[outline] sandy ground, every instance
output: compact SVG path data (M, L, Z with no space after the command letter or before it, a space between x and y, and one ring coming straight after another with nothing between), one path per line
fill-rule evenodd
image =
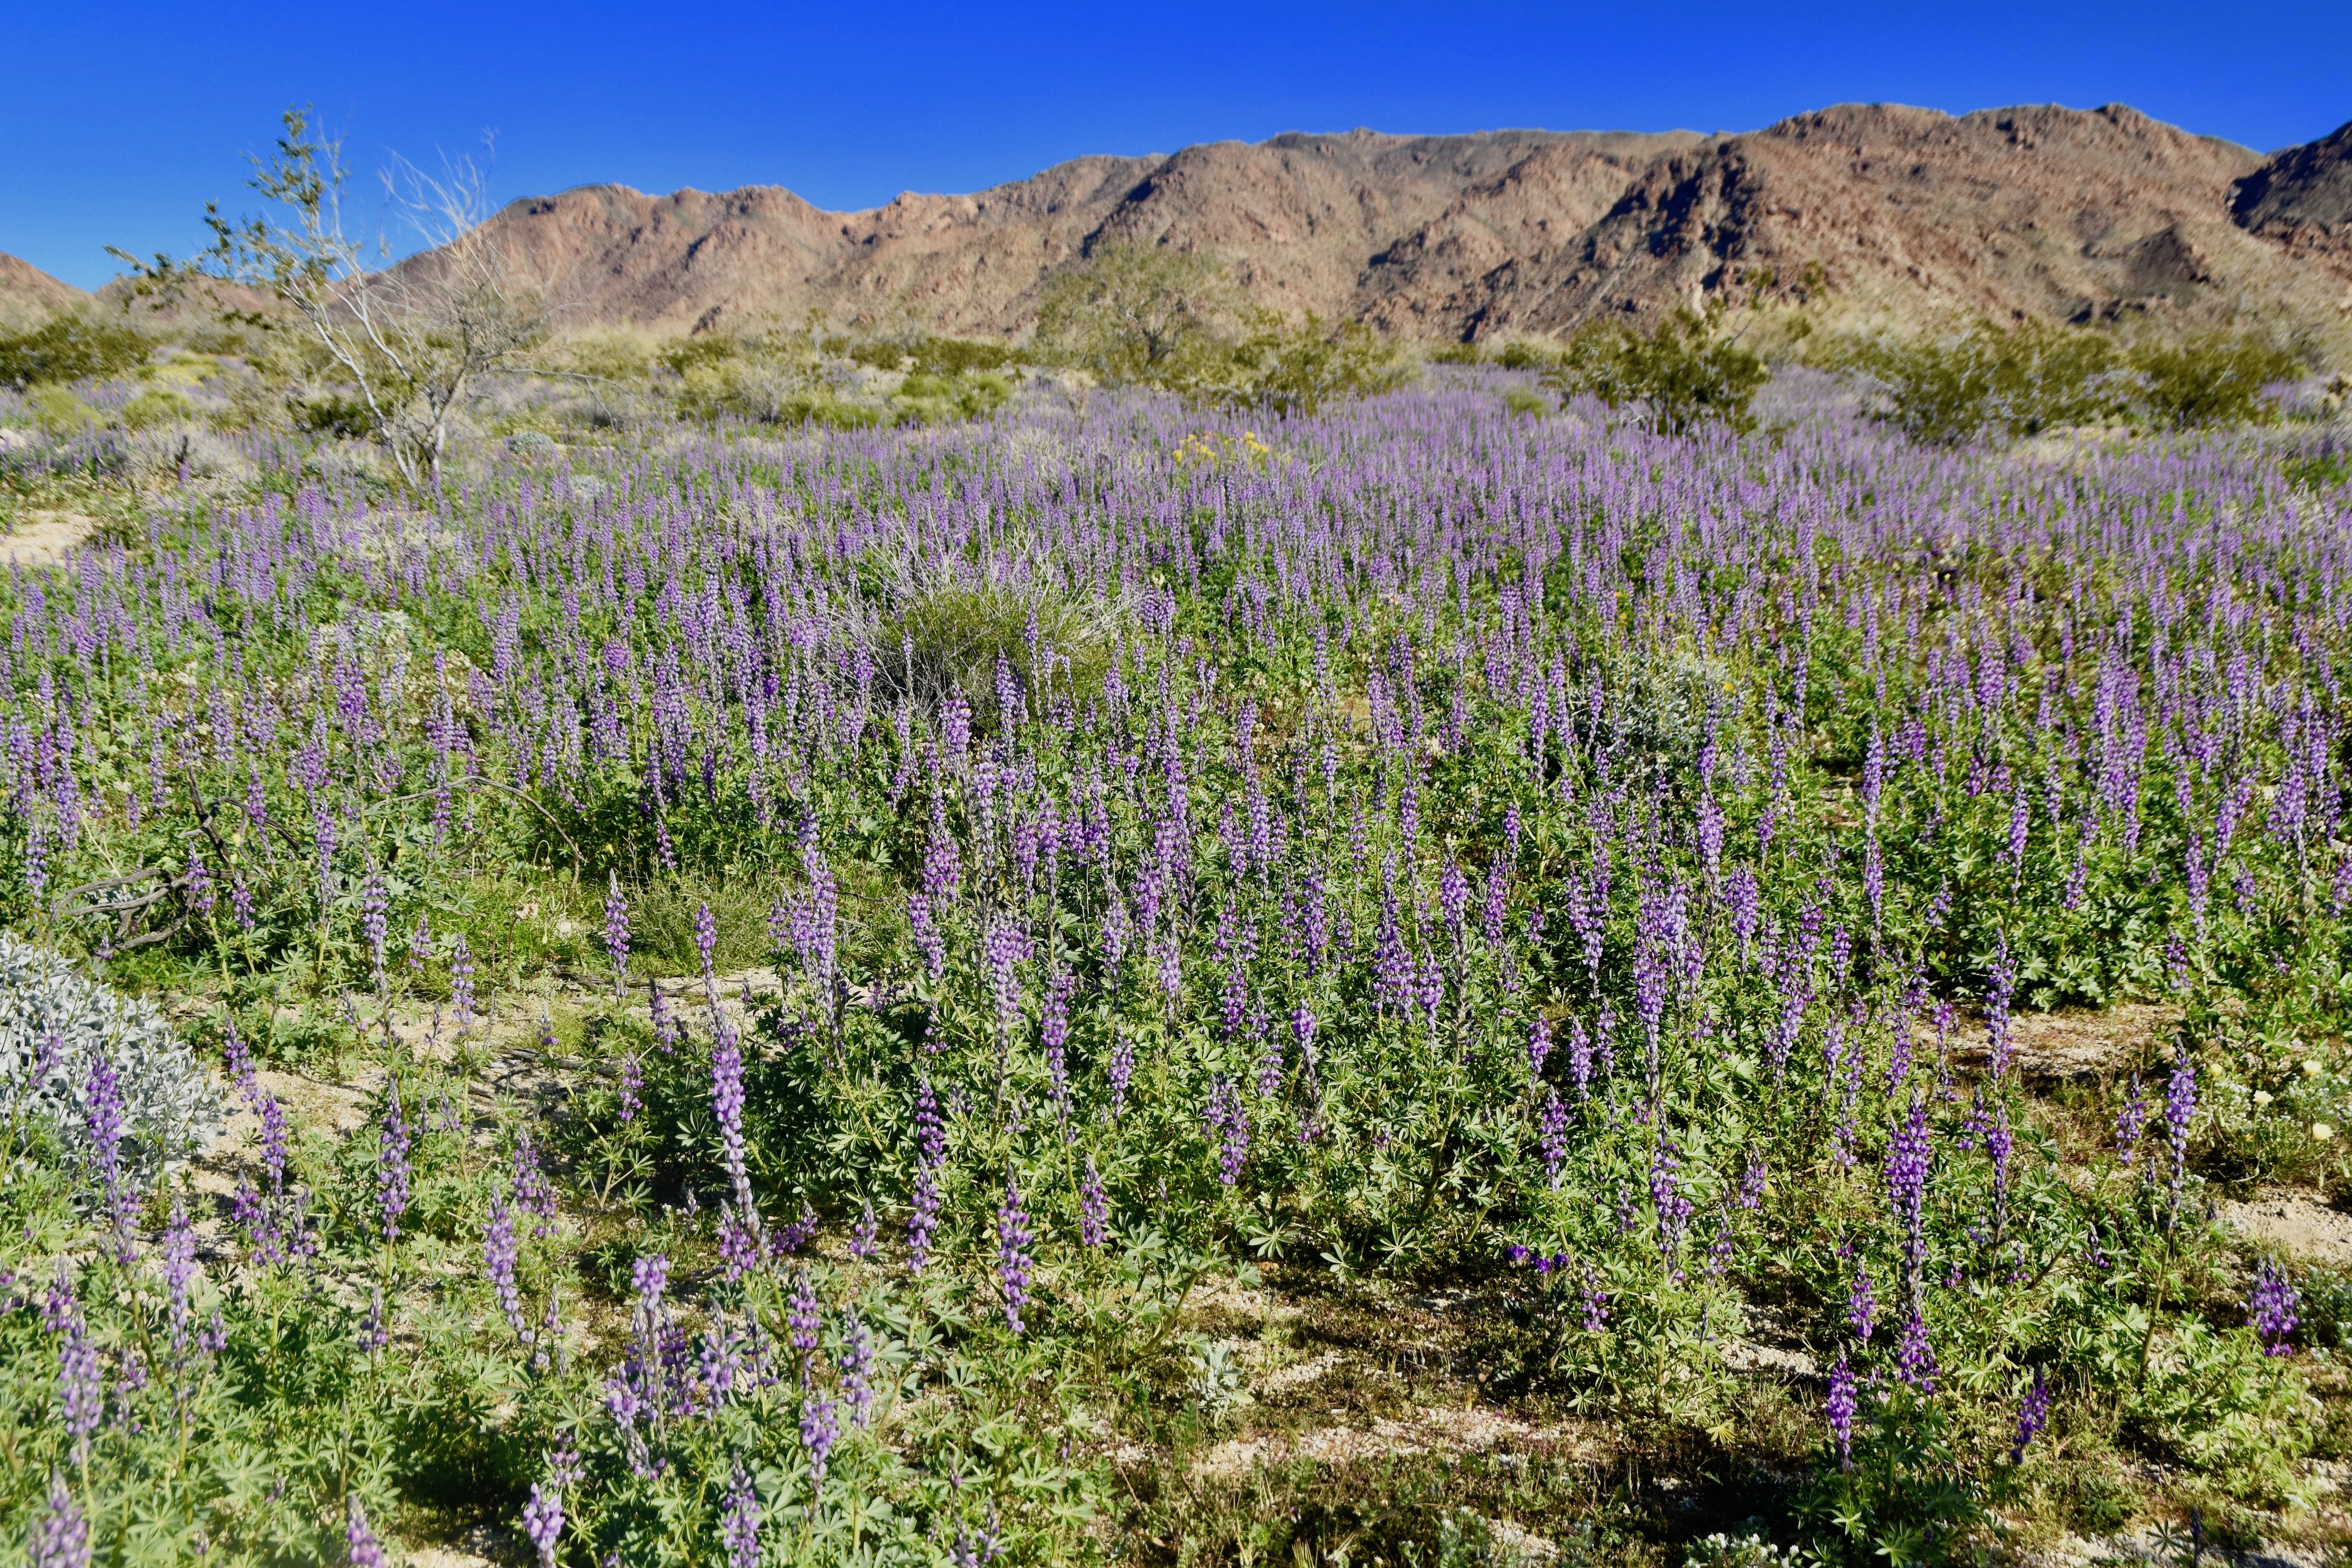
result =
M97 526L95 519L80 514L58 511L30 512L25 524L11 535L0 536L0 564L47 565L60 561L80 546Z

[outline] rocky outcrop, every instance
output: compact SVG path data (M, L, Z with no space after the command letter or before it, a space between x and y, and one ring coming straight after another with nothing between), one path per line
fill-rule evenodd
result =
M2280 152L2235 183L2231 210L2236 222L2248 231L2282 246L2290 256L2315 260L2352 281L2352 122L2347 122L2324 140Z

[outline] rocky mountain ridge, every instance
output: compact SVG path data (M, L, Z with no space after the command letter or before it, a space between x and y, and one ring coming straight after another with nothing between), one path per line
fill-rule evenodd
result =
M1887 105L1839 105L1743 134L1504 131L1444 136L1285 134L1260 143L1213 142L1160 157L1080 156L1028 178L966 195L906 193L874 210L827 213L778 185L656 195L598 184L510 203L489 221L511 256L559 301L566 330L625 325L686 332L821 318L840 328L1020 338L1047 279L1108 241L1170 246L1218 256L1254 301L1285 314L1360 319L1397 338L1430 341L1565 331L1599 316L1649 320L1685 302L1802 307L1822 323L1918 331L1975 319L2097 322L2151 319L2189 327L2253 319L2352 348L2352 127L2271 156L2159 123L2127 108L2016 107L1958 115ZM65 303L79 292L0 257L0 298Z

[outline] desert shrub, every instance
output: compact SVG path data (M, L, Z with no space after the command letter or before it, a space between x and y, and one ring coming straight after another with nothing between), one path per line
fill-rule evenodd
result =
M844 399L816 373L814 367L770 358L730 357L688 365L677 402L680 412L693 418L733 417L764 424L815 424L842 430L881 423L886 416L880 408Z
M738 357L743 347L732 334L707 333L675 340L664 345L656 356L661 363L675 374L684 377L696 369L714 366Z
M25 396L27 409L43 430L53 436L71 435L107 423L104 415L61 385L47 383L33 386Z
M44 1124L64 1136L78 1134L92 1117L94 1071L102 1061L114 1073L128 1152L136 1165L149 1167L208 1143L220 1123L220 1102L207 1075L152 1001L128 998L80 974L67 958L8 934L0 932L0 1111Z
M1835 346L1822 359L1831 367L1857 371L1878 386L1884 401L1880 415L1921 442L1952 446L1991 435L2020 437L2053 428L2133 420L2170 427L2259 421L2270 417L2263 389L2294 373L2300 362L2292 352L2259 334L2219 330L2186 338L2150 337L2124 349L2114 338L2090 329L2031 324L2005 329L1983 323L1955 340Z
M0 335L0 382L20 388L45 383L62 383L120 374L144 362L153 348L150 339L128 325L108 321L85 312L66 312L23 331Z
M142 430L193 419L197 412L195 403L185 392L169 386L151 386L142 389L124 403L116 416L124 426L132 430Z
M2095 331L2031 325L2004 329L1987 324L1950 341L1918 340L1902 344L1873 343L1831 354L1838 366L1856 370L1878 385L1885 402L1880 414L1916 440L1935 444L1962 444L1992 433L2017 437L2050 428L2105 422L2124 415L2130 404L2130 384L2112 340Z
M2151 340L2133 346L2127 360L2137 379L2135 398L2151 422L2175 427L2264 421L2273 413L2263 398L2265 387L2292 376L2301 368L2297 356L2270 340L2252 333L2217 331L2177 340Z
M1200 253L1116 242L1100 245L1084 263L1050 280L1041 295L1035 342L1050 361L1084 367L1106 386L1136 384L1169 387L1196 374L1194 358L1205 352L1211 360L1242 314L1239 298L1223 267Z
M1360 322L1348 321L1328 327L1311 312L1297 326L1262 316L1252 332L1219 354L1200 355L1199 384L1188 389L1199 399L1239 405L1265 405L1288 413L1313 414L1328 402L1390 390L1402 383L1408 371L1392 350Z
M1770 373L1761 360L1718 332L1719 312L1675 311L1647 335L1619 322L1593 322L1578 330L1556 362L1544 369L1543 383L1567 395L1592 395L1612 409L1638 403L1654 429L1675 435L1712 422L1743 431L1752 427L1749 404Z
M925 423L984 417L1009 402L1014 387L1008 377L986 371L944 375L918 371L909 374L891 401L903 418Z
M997 371L1025 361L1024 351L1002 343L919 333L910 338L867 339L844 343L836 340L827 347L855 363L874 369L952 380L975 372Z
M646 379L656 361L656 350L646 335L624 329L584 335L565 345L562 356L567 368L576 373L611 382L634 382Z
M1097 689L1108 664L1112 639L1124 615L1117 601L1071 600L1039 585L984 581L903 585L891 593L895 602L874 628L867 644L880 686L894 697L909 697L930 708L959 694L982 723L992 723L996 716L995 680L1000 662L1020 677L1024 692L1037 692L1049 679L1055 690L1086 694Z
M1543 370L1558 364L1561 357L1559 349L1554 345L1518 339L1508 344L1494 356L1494 362L1507 370Z

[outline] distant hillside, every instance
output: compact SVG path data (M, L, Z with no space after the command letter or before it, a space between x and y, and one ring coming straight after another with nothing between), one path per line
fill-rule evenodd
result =
M2279 152L2236 183L2231 210L2235 220L2250 232L2280 244L2291 256L2315 259L2352 283L2352 122L2323 140Z
M2152 317L2193 325L2252 317L2352 342L2352 130L2273 157L2158 123L2126 107L1997 109L1959 116L1903 107L1843 105L1738 135L1504 131L1427 137L1287 134L1256 145L1221 141L1146 158L1086 157L973 195L905 195L870 212L825 213L778 186L656 196L599 185L510 204L491 221L563 301L571 327L629 323L678 331L820 314L839 324L1017 337L1030 327L1043 282L1110 238L1211 252L1227 260L1253 299L1281 311L1360 319L1405 339L1444 340L1568 329L1595 316L1653 318L1681 301L1808 302L1832 320L1913 329L1975 318L2089 321Z
M29 323L59 309L69 308L89 298L82 290L52 277L19 258L0 252L0 328L12 328Z
M1477 330L1564 329L1596 314L1647 313L1706 294L1741 300L1823 292L1838 314L1898 326L1959 318L2089 321L2151 314L2199 324L2241 311L2318 322L2342 308L2339 292L2272 237L2237 226L2231 209L2235 184L2263 164L2258 154L2229 143L2187 134L2128 110L2011 109L1950 117L1928 110L1844 105L1660 158L1638 173L1600 220L1557 246L1533 249L1465 289L1456 319Z

